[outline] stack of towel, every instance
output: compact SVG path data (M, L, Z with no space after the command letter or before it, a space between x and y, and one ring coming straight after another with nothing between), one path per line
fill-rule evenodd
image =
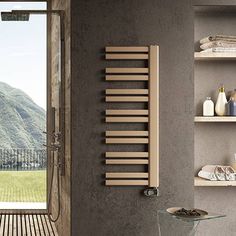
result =
M214 36L209 36L200 40L200 47L203 51L200 52L236 52L236 36L220 35L216 35Z
M201 170L198 172L198 176L205 179L215 181L235 181L236 179L236 173L234 169L230 166L214 165L205 165L207 166L203 166Z

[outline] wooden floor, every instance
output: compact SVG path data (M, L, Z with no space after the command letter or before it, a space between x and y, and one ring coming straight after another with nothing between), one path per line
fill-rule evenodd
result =
M26 236L24 235L31 236L58 236L55 226L52 222L50 222L47 215L37 214L16 214L18 215L10 214L1 214L0 217L0 236Z

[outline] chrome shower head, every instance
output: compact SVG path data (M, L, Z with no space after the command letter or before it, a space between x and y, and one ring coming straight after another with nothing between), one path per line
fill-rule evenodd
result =
M2 21L29 21L29 15L31 14L27 13L13 12L1 12L1 17Z

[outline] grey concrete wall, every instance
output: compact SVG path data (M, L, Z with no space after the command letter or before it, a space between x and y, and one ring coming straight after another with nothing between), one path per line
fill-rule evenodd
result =
M147 1L139 0L120 1L114 0L72 0L71 5L72 33L72 124L72 236L140 235L157 236L157 210L173 206L184 206L189 207L193 206L193 119L194 107L193 94L194 90L193 83L193 18L191 1L187 0L151 0ZM102 72L108 64L104 59L104 47L108 45L147 45L154 44L160 45L160 188L161 196L157 198L147 198L142 195L143 187L104 187L104 172L110 168L104 165L104 153L106 149L103 136L106 128L104 121L104 111L106 107L103 96L104 90L107 86ZM166 235L178 235L170 230Z
M209 164L223 164L230 165L236 152L235 139L236 126L232 123L210 123L195 124L195 175L202 166ZM201 223L197 235L212 235L217 236L224 235L231 236L236 235L236 230L235 219L236 211L234 207L235 203L235 191L234 187L195 187L195 206L199 208L207 209L212 212L217 212L226 214L227 218ZM235 61L197 61L195 64L194 74L195 80L195 111L197 115L202 115L202 103L207 96L211 96L215 103L217 99L219 85L223 83L227 92L236 88L235 78L236 72ZM236 21L236 1L230 1L234 6L219 12L217 11L206 12L203 14L197 14L195 18L195 48L199 52L199 39L211 34L223 34L236 35L236 31L235 27ZM222 5L227 2L221 1ZM215 1L217 3L221 2Z

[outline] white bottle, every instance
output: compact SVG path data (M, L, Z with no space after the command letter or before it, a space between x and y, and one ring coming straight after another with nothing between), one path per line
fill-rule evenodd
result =
M215 108L215 111L218 116L224 116L226 113L226 107L227 101L225 93L224 87L223 85L219 88L219 92Z
M203 116L214 116L214 104L212 100L211 101L211 97L207 97L203 104Z

